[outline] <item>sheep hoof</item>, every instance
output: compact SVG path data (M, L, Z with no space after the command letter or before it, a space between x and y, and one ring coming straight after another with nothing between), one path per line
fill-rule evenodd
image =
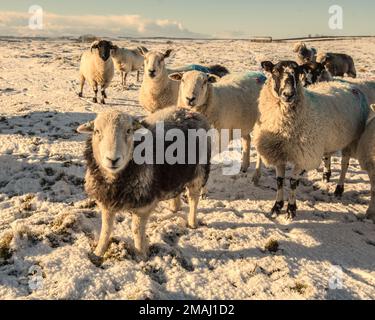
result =
M280 215L282 210L284 206L284 201L280 201L276 202L269 215L270 218L275 218L279 215Z
M334 192L335 197L340 198L343 196L344 191L344 187L343 185L339 185L336 187L335 194Z
M97 267L100 267L103 263L103 257L99 256L94 253L89 253L88 256L89 260Z
M81 92L77 95L82 98L83 97L83 93Z
M296 216L297 209L297 205L295 204L288 204L287 213L287 219L289 220L293 220Z
M329 183L331 178L332 173L330 172L332 171L327 171L329 172L324 172L323 175L323 182Z
M98 101L96 97L94 97L93 100L94 103L98 103Z
M248 170L248 166L242 166L241 168L241 172L244 173L246 173Z
M188 227L193 230L197 229L198 228L198 224L196 222L194 223L188 223Z
M145 252L141 252L137 251L136 253L135 260L138 262L146 262L148 259L148 254Z
M106 104L104 98L101 100L101 104L105 105Z
M254 174L253 178L252 176L252 181L255 186L258 186L259 184L260 178L259 174Z

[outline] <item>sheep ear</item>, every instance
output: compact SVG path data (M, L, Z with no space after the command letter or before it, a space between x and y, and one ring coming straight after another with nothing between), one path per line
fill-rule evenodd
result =
M93 49L97 49L98 47L99 41L94 41L91 45L90 47L91 53Z
M93 132L94 130L94 121L90 121L90 122L80 125L77 129L77 131L78 133L89 134Z
M219 77L218 76L209 74L208 77L208 82L210 83L214 83L219 82L217 81L221 78Z
M173 50L172 49L168 49L164 54L164 58L166 58L170 57L171 54Z
M144 47L137 47L138 51L140 52L142 56L144 56L148 53L148 49L147 49Z
M271 73L273 70L275 65L270 61L263 61L261 64L261 65L264 70L265 71Z
M183 73L179 72L175 73L173 73L169 75L169 79L173 80L174 81L181 81L183 77Z
M297 43L294 45L293 52L297 53L299 51L303 44L300 42L298 43Z
M370 105L371 110L375 112L375 104L371 104L373 105Z

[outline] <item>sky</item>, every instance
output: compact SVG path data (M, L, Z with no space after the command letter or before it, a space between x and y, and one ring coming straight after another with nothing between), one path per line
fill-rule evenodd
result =
M153 36L176 37L191 37L246 38L254 36L271 36L275 38L297 37L310 35L375 35L375 25L374 21L375 5L375 0L316 0L312 1L292 0L150 0L31 0L0 0L0 35L48 36L79 35L90 33L100 36L123 36L144 37ZM331 30L328 23L330 16L328 10L331 5L340 5L343 9L343 30ZM28 9L33 5L39 5L43 10L43 29L31 30L29 26L29 20L31 16Z

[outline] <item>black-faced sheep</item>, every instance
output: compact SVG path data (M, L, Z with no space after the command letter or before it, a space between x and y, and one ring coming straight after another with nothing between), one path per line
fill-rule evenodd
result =
M345 83L335 82L320 83L309 89L304 89L299 79L301 68L295 61L283 61L275 65L271 61L266 61L261 64L270 77L261 91L259 102L259 108L260 116L254 128L254 141L257 149L266 165L271 165L276 167L278 189L276 202L271 212L271 216L280 214L284 204L284 184L286 164L291 162L294 167L290 184L291 188L287 211L288 218L295 217L297 208L296 201L296 192L300 177L302 172L318 168L324 155L328 155L343 149L343 155L347 156L356 144L364 130L369 109L366 97L361 91Z
M333 81L333 78L331 74L325 68L323 64L315 62L311 62L313 63L309 63L302 65L300 77L302 85L305 87L307 87L313 84L320 82L324 82Z
M105 91L110 84L114 76L114 65L112 60L110 57L111 52L114 48L113 44L109 41L103 40L93 42L90 49L82 54L80 66L80 91L79 96L83 97L83 88L86 80L92 88L95 95L93 99L94 103L97 103L97 99L98 87L101 86L101 94L102 96L101 103L105 104L106 93Z
M87 165L85 188L88 195L96 200L102 211L102 228L98 245L94 253L100 257L104 254L108 246L113 226L115 214L121 211L129 211L132 215L132 228L136 251L144 258L147 252L146 233L145 235L147 220L160 201L173 199L180 195L187 187L190 210L188 220L188 224L192 229L197 227L196 213L201 190L206 184L210 170L211 145L209 140L204 143L197 143L198 136L193 144L187 143L190 130L209 130L209 125L203 116L185 109L170 108L161 111L142 121L142 125L151 133L151 153L153 159L140 163L139 158L141 153L148 153L150 149L141 149L140 153L135 153L147 139L134 139L137 134L140 124L130 116L119 111L108 111L99 115L95 121L83 125L78 128L78 132L91 134L86 143L85 157ZM178 145L184 154L183 163L169 164L168 159L161 161L157 159L159 152L164 156L175 147L176 141L165 137L171 130L183 133L182 145ZM164 130L157 133L159 122L163 122Z

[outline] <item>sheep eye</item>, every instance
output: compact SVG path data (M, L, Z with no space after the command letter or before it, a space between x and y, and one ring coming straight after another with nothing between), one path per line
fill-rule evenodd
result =
M126 130L126 134L129 134L127 135L131 134L132 130L130 128Z
M100 134L99 130L95 130L94 133L95 135L99 135Z

